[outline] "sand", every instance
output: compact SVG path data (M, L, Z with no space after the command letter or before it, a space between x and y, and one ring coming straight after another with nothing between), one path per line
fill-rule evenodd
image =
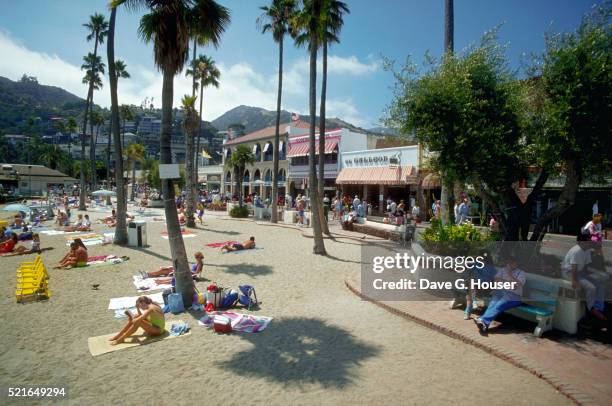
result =
M369 303L360 300L346 289L343 278L359 266L361 242L345 239L325 241L330 257L312 256L312 240L302 236L300 230L234 220L218 214L205 216L205 226L199 226L198 237L184 240L190 257L197 249L205 253L204 276L229 288L246 283L254 285L262 305L256 314L275 317L266 330L258 334L217 335L196 323L203 313L169 315L167 320L188 320L193 330L191 335L178 340L169 340L94 357L88 353L87 338L116 332L123 324L107 307L110 297L137 296L131 277L139 270L151 270L170 262L169 242L160 237L165 225L161 222L148 222L148 248L139 249L97 245L89 248L90 255L112 254L129 256L130 260L120 265L89 269L59 270L49 269L52 298L44 303L16 304L14 299L15 269L18 263L33 256L0 258L0 295L3 325L0 331L0 382L6 385L63 385L68 387L70 404L264 404L460 404L565 404L570 402L547 384L532 375L480 350L395 316ZM204 244L218 241L246 239L253 234L262 250L236 255L222 253ZM42 236L42 246L55 246L54 250L44 253L44 262L49 268L66 253L65 236ZM94 224L94 232L108 231L104 225ZM208 282L197 282L198 288L203 291ZM91 213L93 218L105 217L105 213ZM91 290L91 284L100 284L99 290Z

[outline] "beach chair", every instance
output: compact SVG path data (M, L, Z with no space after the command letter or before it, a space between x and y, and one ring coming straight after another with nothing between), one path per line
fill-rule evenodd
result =
M17 274L16 289L15 293L17 302L22 302L27 299L31 299L38 300L42 298L48 298L52 296L48 289L48 284L49 276L43 263L37 255L36 265L31 269L28 264L24 270L17 269Z
M239 296L239 303L246 307L250 311L252 307L257 307L259 304L254 287L250 285L239 285L239 290L243 294Z

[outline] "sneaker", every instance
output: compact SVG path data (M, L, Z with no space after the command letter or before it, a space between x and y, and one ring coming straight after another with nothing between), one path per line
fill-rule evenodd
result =
M486 333L488 329L488 326L479 318L475 319L474 318L474 322L478 328L481 333Z

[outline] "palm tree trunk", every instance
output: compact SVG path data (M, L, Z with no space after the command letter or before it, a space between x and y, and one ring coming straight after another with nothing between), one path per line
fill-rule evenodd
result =
M111 114L110 123L110 127L108 136L107 149L107 167L106 188L107 190L111 190L111 183L110 166L111 158L110 160L111 154L111 145L112 125L113 119ZM107 205L111 205L111 198L109 195L107 198Z
M278 223L278 210L277 206L278 198L278 183L279 161L280 129L281 99L282 101L282 85L283 63L283 40L284 36L281 36L279 42L279 70L278 83L277 106L275 129L275 135L273 148L274 148L273 154L272 195L272 206L271 223Z
M132 180L131 197L130 201L135 201L136 193L136 171L135 167L136 165L136 161L134 158L132 161Z
M116 8L112 8L111 13L107 43L107 55L109 70L109 75L111 99L111 122L115 156L115 180L117 192L117 198L116 225L114 237L114 244L121 245L126 245L128 241L126 218L127 209L126 194L124 186L121 138L119 124L119 107L117 91L117 80L115 71L114 54L114 38L116 14Z
M320 108L319 140L319 157L318 180L318 189L319 197L321 200L320 207L323 207L320 211L320 222L322 226L323 234L330 235L329 227L325 218L323 204L322 200L324 196L324 191L325 181L324 177L325 157L325 123L327 76L327 49L328 51L327 41L324 41L323 46L322 65L323 63Z
M309 188L311 207L311 223L313 230L314 243L313 252L320 255L326 255L320 220L320 204L317 187L317 178L315 162L315 148L316 104L316 74L317 52L317 26L315 18L319 16L321 7L320 0L312 0L312 7L313 12L310 23L310 78L309 101L310 124L309 155Z
M194 155L194 132L185 132L186 153L185 162L186 184L186 226L190 228L196 228L194 215L195 207L195 190L193 165Z
M200 142L202 127L202 122L203 100L203 86L200 87L199 118L198 135L196 148L195 155L194 175L197 183L199 183L199 175L198 170L199 162L200 146Z
M86 211L85 197L86 195L85 168L84 162L85 162L86 131L87 127L87 123L89 108L89 102L91 98L93 91L93 84L91 81L89 85L88 95L86 99L85 113L84 115L83 130L81 140L81 151L80 174L80 187L79 206L79 210Z
M454 0L445 0L445 21L444 52L454 52Z
M176 283L176 291L182 295L184 304L188 306L191 304L194 291L194 286L190 271L183 239L178 218L175 202L175 197L173 181L170 179L161 179L162 189L169 242ZM171 148L172 116L173 86L174 72L164 70L163 75L162 102L162 128L160 140L161 164L172 164Z

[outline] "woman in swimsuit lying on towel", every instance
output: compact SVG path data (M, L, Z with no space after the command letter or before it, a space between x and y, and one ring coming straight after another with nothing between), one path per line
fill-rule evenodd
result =
M233 251L237 251L256 248L255 247L255 237L251 236L249 240L246 241L241 244L240 243L234 244L227 244L221 248L222 253L225 249L228 252Z
M156 284L166 284L171 283L172 278L170 277L174 275L174 268L171 266L167 267L162 267L157 271L152 271L148 272L140 271L142 278L148 278L169 277L167 278L160 278L156 280ZM203 270L203 260L204 256L202 252L196 252L194 255L196 262L192 265L191 270L192 277L196 279L200 277Z
M149 297L141 296L136 300L137 316L132 315L127 309L125 313L129 320L122 330L109 340L113 346L122 343L127 338L136 332L140 326L149 336L158 336L164 333L165 329L165 321L164 314L160 306L153 302Z

